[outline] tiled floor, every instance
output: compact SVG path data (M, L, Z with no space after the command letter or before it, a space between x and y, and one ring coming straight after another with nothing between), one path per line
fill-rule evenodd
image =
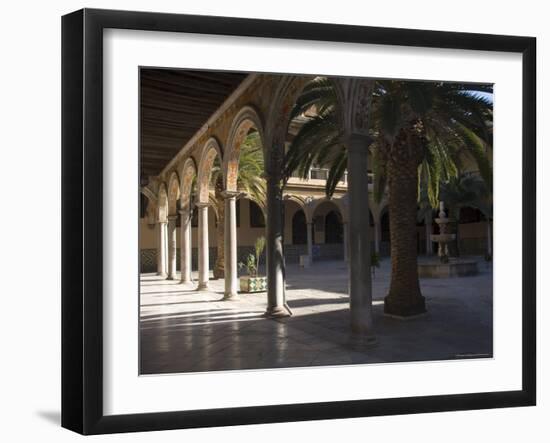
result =
M349 308L347 292L347 268L344 262L317 262L309 270L287 265L287 301L293 312L293 317L276 320L265 319L266 293L241 295L239 301L223 301L223 280L210 280L210 292L197 292L192 284L186 285L159 279L154 274L143 274L141 281L141 321L140 326L141 374L194 372L235 369L266 368L450 359L465 357L491 357L492 350L492 269L487 263L479 261L479 276L448 279L423 279L420 284L427 303L428 314L414 319L400 320L383 317L383 298L388 288L390 263L385 259L374 280L374 317L377 345L368 347L357 342L349 333Z

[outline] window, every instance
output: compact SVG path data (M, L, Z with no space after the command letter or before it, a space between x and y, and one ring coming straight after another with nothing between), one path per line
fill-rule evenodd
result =
M324 169L311 169L311 178L313 179L317 179L326 180L328 177L328 170Z

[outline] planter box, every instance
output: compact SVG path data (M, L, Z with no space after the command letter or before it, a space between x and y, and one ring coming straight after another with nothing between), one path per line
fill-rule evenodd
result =
M249 292L247 293L256 292L263 292L267 290L267 277L251 277L245 276L247 277L240 277L240 292Z

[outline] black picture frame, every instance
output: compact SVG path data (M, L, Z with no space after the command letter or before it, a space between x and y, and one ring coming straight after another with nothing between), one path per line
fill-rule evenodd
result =
M62 426L83 434L94 434L339 418L524 406L536 405L536 71L536 38L525 37L309 23L157 13L83 9L64 16L62 20ZM522 390L477 393L280 405L106 416L103 412L102 275L102 196L103 124L102 120L103 30L107 28L325 41L508 52L522 54L523 83L522 138L523 250L522 273Z

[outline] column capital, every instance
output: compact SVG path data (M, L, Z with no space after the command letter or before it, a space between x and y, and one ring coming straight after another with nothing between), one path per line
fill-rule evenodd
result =
M167 224L168 221L166 220L157 220L157 224Z
M188 207L184 208L179 209L178 213L183 216L186 215L188 215L191 211L192 210Z
M177 215L169 215L168 218L168 222L175 222L177 219Z
M210 202L196 202L195 205L196 207L201 208L209 207L211 205Z
M229 199L236 198L242 194L242 193L238 191L233 191L225 190L221 192L222 197L225 199Z

